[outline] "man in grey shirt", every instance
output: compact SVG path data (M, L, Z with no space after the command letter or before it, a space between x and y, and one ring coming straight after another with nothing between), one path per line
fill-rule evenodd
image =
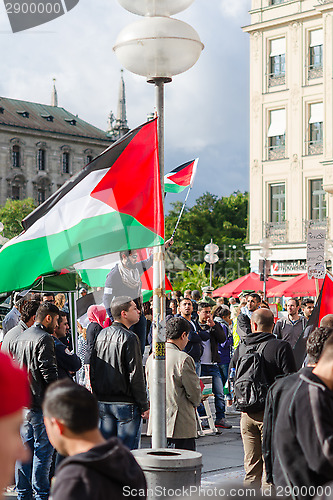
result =
M291 346L293 348L304 330L306 326L307 320L304 316L299 316L298 312L299 306L299 301L295 298L290 298L287 303L287 307L288 317L286 318L279 319L276 324L273 333L280 339L287 341Z

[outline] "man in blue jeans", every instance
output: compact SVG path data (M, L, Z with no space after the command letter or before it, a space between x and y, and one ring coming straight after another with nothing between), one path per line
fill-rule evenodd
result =
M58 379L57 365L55 354L54 341L52 335L58 323L59 310L55 305L45 301L37 310L35 324L21 333L11 346L10 353L21 366L25 366L29 374L29 380L32 397L30 408L25 410L24 421L21 430L22 439L31 451L31 459L27 462L17 462L15 474L17 495L19 500L47 500L49 496L50 486L49 474L53 452L53 448L48 439L43 419L43 414L41 406L47 386Z
M215 426L221 428L229 429L233 426L225 420L225 405L222 379L218 364L220 361L218 350L219 343L225 342L226 337L221 325L212 319L211 308L208 304L202 301L198 305L198 328L205 330L210 334L210 338L207 340L202 342L203 348L203 353L201 357L201 376L212 376L212 390L214 395L215 409L216 413L215 418Z
M97 336L91 357L90 366L91 388L99 400L100 418L100 430L105 439L115 436L121 439L128 448L133 449L138 447L140 436L141 418L148 418L149 413L146 388L139 340L136 334L130 331L130 327L139 321L140 313L134 301L127 295L113 300L111 304L111 314L115 321L111 326L102 330Z

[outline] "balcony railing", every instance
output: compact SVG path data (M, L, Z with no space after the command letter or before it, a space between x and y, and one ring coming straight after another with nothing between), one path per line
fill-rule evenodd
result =
M323 220L317 220L311 219L307 220L303 220L303 240L306 241L307 237L307 233L310 228L313 229L325 229L326 231L326 237L329 237L329 220L330 219L326 218Z
M307 141L307 154L310 155L319 155L323 153L323 141L321 140L317 140L319 141Z
M323 77L323 67L321 66L314 66L308 68L308 78L309 80Z
M284 74L274 74L272 73L267 75L268 79L268 87L273 87L283 85L286 83L286 75Z
M270 4L273 5L277 5L279 4L286 3L291 0L271 0Z
M267 149L267 159L270 160L275 160L284 159L285 157L285 145L279 145L277 146L268 146Z
M288 241L288 225L287 221L283 221L285 222L276 222L263 223L264 234L266 238L268 238L274 243L284 243Z

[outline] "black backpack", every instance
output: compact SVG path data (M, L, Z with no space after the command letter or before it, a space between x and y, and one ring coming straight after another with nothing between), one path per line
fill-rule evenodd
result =
M239 357L235 367L234 388L234 400L236 408L243 412L252 413L263 411L265 407L265 401L267 394L270 385L265 374L263 359L263 351L269 341L265 341L254 345L247 345L242 342L239 345Z

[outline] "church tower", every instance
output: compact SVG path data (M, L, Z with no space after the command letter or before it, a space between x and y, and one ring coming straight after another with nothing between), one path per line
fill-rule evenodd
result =
M117 140L125 135L129 130L128 123L127 125L126 110L125 83L123 76L123 70L121 70L121 74L119 90L118 99L117 116L116 114L116 118L111 111L109 117L107 133L113 140Z

